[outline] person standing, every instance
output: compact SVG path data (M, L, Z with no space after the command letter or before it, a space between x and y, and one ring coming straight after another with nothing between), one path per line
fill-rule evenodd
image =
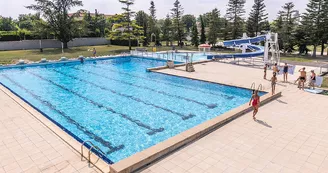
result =
M277 73L278 75L279 71L277 64L276 62L275 65L273 67L273 72Z
M288 82L288 73L289 67L287 63L286 62L283 68L284 82Z
M260 104L260 98L258 94L258 90L253 90L253 94L249 102L249 105L253 104L252 105L253 109L253 119L256 120L256 117L255 117L258 112Z
M316 78L316 74L313 69L312 71L311 69L311 75L310 88L313 87L313 91L315 88Z
M267 70L268 66L269 65L265 64L264 69L264 79L266 79L267 74Z
M96 57L97 52L95 48L93 48L93 57Z
M273 96L275 93L276 86L277 80L276 74L277 73L273 72L273 77L271 79L272 93Z
M301 89L304 90L304 86L306 81L306 74L305 67L303 67L303 68L299 70L300 74L299 83L299 87L301 91Z

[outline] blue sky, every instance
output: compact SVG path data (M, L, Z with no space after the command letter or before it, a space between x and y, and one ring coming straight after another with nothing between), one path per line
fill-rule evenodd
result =
M213 9L213 8L217 8L221 11L221 15L225 14L226 9L228 0L179 0L184 8L185 14L189 14L198 15L209 11ZM34 12L27 10L24 6L34 3L34 0L0 0L0 15L5 16L11 16L15 18L20 14ZM84 5L82 8L93 12L95 8L102 13L109 14L115 14L121 12L121 4L116 0L82 0ZM287 2L294 2L296 7L294 8L303 13L308 0L265 0L266 5L270 20L276 18L277 14L283 4ZM158 18L164 18L169 11L173 6L174 0L154 0L157 10L157 14ZM150 0L135 0L134 10L144 10L148 13L149 4ZM247 11L246 18L251 8L254 0L246 0L245 10ZM75 8L74 11L79 8Z

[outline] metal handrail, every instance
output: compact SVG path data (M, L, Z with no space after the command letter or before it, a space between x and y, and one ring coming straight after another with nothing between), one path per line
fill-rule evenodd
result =
M99 147L92 145L90 149L89 148L88 157L89 168L91 163L91 157L90 159L92 149L95 149L102 153L104 156L105 154ZM99 161L99 158L98 159Z
M83 148L84 144L89 143L91 146L88 152L88 158L85 159L88 159L89 168L90 167L91 161L91 156L92 152L91 154L92 149L95 149L99 151L100 153L101 151L101 154L105 155L105 154L99 147L94 145L91 141L86 140L86 141L83 142L81 146L81 161L83 161ZM99 157L97 161L98 161L100 157Z
M260 85L259 85L257 90L260 91L262 91L263 87L261 83Z
M94 145L91 141L87 140L83 142L81 146L81 161L83 161L83 148L84 144L89 143L92 145L90 146L94 146Z
M255 90L255 85L256 85L254 81L251 86L251 90Z

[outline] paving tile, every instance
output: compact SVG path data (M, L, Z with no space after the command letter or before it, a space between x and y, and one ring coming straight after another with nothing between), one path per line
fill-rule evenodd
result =
M203 173L204 171L204 170L196 166L192 167L192 168L188 170L188 173Z
M321 166L322 163L326 157L327 156L323 156L315 153L312 153L309 157L307 161L308 162L315 165L320 166Z
M171 173L184 173L188 171L180 167L176 167L170 170Z

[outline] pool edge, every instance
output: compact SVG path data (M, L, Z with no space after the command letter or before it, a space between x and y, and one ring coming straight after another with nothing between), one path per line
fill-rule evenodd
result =
M189 144L199 139L239 117L251 111L252 107L247 103L205 122L183 132L151 147L135 154L114 164L110 166L110 173L128 173L139 170L168 155L179 149L184 146ZM261 106L270 102L278 98L282 95L282 91L280 91L273 95L269 93L266 94L261 97Z
M65 143L75 151L75 154L78 154L82 156L81 149L81 142L80 142L72 136L66 132L53 122L43 115L43 113L32 107L29 103L25 101L6 87L6 86L0 83L0 91L1 91L9 97L21 107L25 110L34 118L47 128ZM99 170L103 172L108 172L110 171L109 164L107 163L97 155L94 154L90 156L91 159L91 164L97 168ZM83 147L83 153L84 153L83 157L85 160L81 160L82 163L82 161L86 161L87 157L89 156L85 155L88 153L89 149L85 147ZM92 161L96 161L96 163L92 162ZM88 162L86 162L87 166Z

